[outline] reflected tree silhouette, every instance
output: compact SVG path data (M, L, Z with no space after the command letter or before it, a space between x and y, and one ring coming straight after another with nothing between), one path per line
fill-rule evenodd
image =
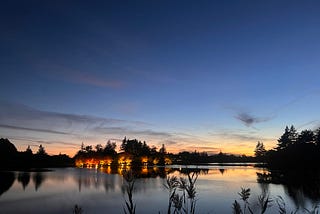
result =
M317 204L320 202L320 170L292 170L290 171L271 171L264 173L257 173L257 179L258 183L263 184L270 184L268 183L277 184L282 184L284 187L287 194L292 200L297 208L305 209L308 200L311 199L311 201Z
M45 178L44 174L41 172L36 172L33 176L32 178L35 185L35 190L37 191L40 187L43 182L44 182Z
M0 172L0 196L4 193L9 190L14 182L15 178L15 174L12 172Z
M225 172L226 170L227 169L220 168L219 170L222 176Z
M28 172L19 172L17 180L21 183L24 190L25 190L25 189L29 183L30 181L30 173Z
M210 169L194 168L183 168L179 169L173 169L180 172L181 174L188 175L191 173L195 173L197 174L204 175L208 174L209 170Z

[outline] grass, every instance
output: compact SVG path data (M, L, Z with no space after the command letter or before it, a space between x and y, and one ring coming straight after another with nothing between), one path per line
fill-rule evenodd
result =
M168 203L167 214L193 214L197 213L196 206L197 198L196 183L198 178L199 172L189 172L185 177L167 176L165 186L168 191ZM303 212L309 214L320 214L319 204L314 205L310 210L305 208L302 211L298 209L291 211L287 209L284 199L280 196L276 197L276 199L272 199L269 195L267 191L264 191L258 196L255 204L250 203L251 192L250 188L245 188L241 187L241 191L237 194L240 196L240 200L235 200L232 205L230 211L235 214L263 214L268 212L272 206L277 206L277 213L282 214L294 214ZM123 172L123 177L125 181L124 187L126 192L125 203L123 207L123 212L126 214L136 214L136 205L133 200L134 187L135 183L135 178L131 170ZM73 211L74 214L83 214L83 209L79 206L75 204Z
M126 188L127 198L129 198L125 200L124 213L127 214L135 214L136 212L136 204L134 204L133 199L133 194L135 179L131 170L127 171L126 170L123 174L123 176L126 182Z
M177 214L183 213L186 214L194 214L196 211L196 189L195 184L197 180L198 176L198 173L194 172L192 173L188 173L187 175L187 179L182 177L178 178L175 176L168 176L166 182L165 187L168 189L169 193L169 197L167 214L172 214L170 213Z

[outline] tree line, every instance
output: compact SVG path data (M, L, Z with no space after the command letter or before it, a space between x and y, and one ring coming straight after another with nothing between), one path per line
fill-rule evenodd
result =
M269 167L274 168L296 168L300 167L309 168L313 168L317 167L320 160L320 128L313 131L308 129L297 132L296 128L292 124L290 127L286 126L284 132L280 137L275 148L267 151L262 143L258 142L255 149L255 155L257 159L268 164Z
M95 166L103 164L117 166L120 164L129 164L134 166L149 165L166 165L166 157L168 160L168 155L165 147L163 143L162 147L158 150L155 146L150 147L145 141L143 142L136 139L127 139L126 137L122 140L122 144L120 146L120 150L119 154L116 150L117 146L115 142L108 141L105 146L98 144L96 146L88 145L86 146L82 143L80 150L76 153L75 157L76 165L95 165Z
M8 139L0 138L0 169L29 169L33 168L56 167L60 167L73 166L74 160L68 156L64 154L54 155L48 155L43 146L39 145L37 152L33 153L29 145L25 151L18 151L14 144L12 144Z
M238 155L226 154L221 152L214 155L210 155L206 152L199 152L195 150L194 152L183 151L176 154L171 153L167 152L166 148L164 144L158 149L154 146L149 146L145 141L141 141L136 139L128 139L125 137L122 141L118 153L116 150L117 146L115 142L108 141L105 146L98 144L95 146L82 144L80 149L77 153L75 157L75 161L80 163L78 165L86 165L91 164L95 165L100 164L96 161L97 159L109 161L109 165L115 166L119 164L119 160L124 156L129 156L131 160L130 164L134 166L149 165L158 165L162 166L168 164L196 164L219 163L227 163L250 162L254 162L255 158L250 156L242 155ZM144 161L142 164L142 157ZM85 164L84 161L88 162Z

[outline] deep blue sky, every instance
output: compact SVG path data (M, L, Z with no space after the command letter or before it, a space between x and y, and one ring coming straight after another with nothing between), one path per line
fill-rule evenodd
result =
M82 142L86 144L105 144L108 139L119 141L124 137L146 140L149 144L159 146L164 142L169 151L192 150L215 152L252 153L257 141L263 141L269 148L273 147L287 125L295 125L299 131L307 128L314 129L320 125L320 83L320 1L124 1L12 1L0 2L0 72L0 136L9 138L22 150L31 145L43 144L49 153L65 152L73 154Z

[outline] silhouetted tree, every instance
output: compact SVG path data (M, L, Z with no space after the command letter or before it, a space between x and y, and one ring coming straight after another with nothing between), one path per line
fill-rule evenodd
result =
M297 135L298 135L296 130L293 125L292 125L289 130L288 126L286 126L284 134L278 139L278 143L277 150L282 150L287 148L295 143L297 139Z
M86 146L85 148L85 152L88 153L92 153L93 149L92 151L92 146L90 145L91 146Z
M116 143L115 142L111 142L109 139L103 151L104 154L109 155L114 155L118 152L115 151L116 147Z
M318 128L315 132L315 138L314 141L315 139L315 143L320 149L320 128Z
M314 133L310 130L303 130L299 135L297 141L297 143L302 144L310 143L314 143L315 137Z
M145 155L150 155L150 148L146 143L144 140L142 147L142 154Z
M255 152L255 157L256 157L258 161L264 161L265 156L266 154L266 150L264 145L263 142L258 141L258 142L255 149L254 154Z
M83 142L82 142L80 150L81 152L85 152L86 150L85 151L85 146Z
M103 152L103 148L101 144L97 144L95 147L97 153L102 153Z
M162 154L166 154L166 149L164 144L161 145L163 146L159 149L159 153Z
M135 155L142 155L143 147L143 145L141 141L139 141L136 139L131 140L124 138L124 139L121 145L120 149L128 153Z
M150 155L155 155L157 152L157 147L153 146L152 146L150 150Z
M28 147L26 149L25 153L31 155L34 153L32 151L29 144Z
M276 150L271 150L267 152L268 162L269 167L281 169L296 168L302 167L303 168L319 168L318 164L317 164L320 160L320 148L318 147L319 137L319 129L314 132L310 130L304 130L298 133L292 125L291 128L286 127L285 132L278 141L278 146Z
M38 155L47 155L47 154L43 146L40 144L37 154Z
M0 157L9 156L17 153L17 150L15 146L7 139L1 138L0 141Z

